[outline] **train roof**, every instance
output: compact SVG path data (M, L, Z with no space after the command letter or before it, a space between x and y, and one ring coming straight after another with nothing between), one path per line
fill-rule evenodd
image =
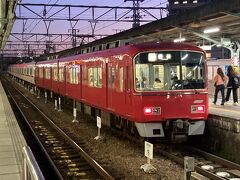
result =
M134 55L141 51L147 51L160 49L163 50L188 50L204 52L202 49L194 45L186 43L163 42L157 43L151 43L147 42L149 43L134 44L123 46L116 48L107 49L99 51L92 52L88 53L75 55L66 57L58 58L50 60L40 61L37 64L37 65L44 64L61 62L66 62L74 60L85 59L89 58L89 54L91 57L102 56L110 56L116 54L124 53L128 52L129 54Z
M34 61L28 63L14 64L10 65L10 66L19 67L24 67L31 66L35 66L36 62Z
M167 42L161 42L157 43L147 43L137 44L133 45L133 46L142 50L147 49L158 49L160 48L162 50L189 50L198 51L205 52L202 49L195 45L187 43L183 43Z

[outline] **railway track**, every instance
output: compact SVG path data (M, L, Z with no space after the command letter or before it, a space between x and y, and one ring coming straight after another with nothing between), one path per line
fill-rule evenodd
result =
M2 81L9 96L13 99L23 116L32 132L48 158L48 159L59 177L59 179L115 179L114 176L109 173L93 159L81 148L81 144L79 145L75 142L55 124L41 111L19 91L8 84L6 86L6 81Z
M226 180L240 180L240 165L237 164L216 156L197 149L190 147L182 146L174 146L170 148L162 148L162 145L156 144L154 147L154 154L155 158L162 158L162 156L166 157L179 164L183 166L184 162L184 156L191 156L195 158L195 172L191 175L196 179L203 179ZM47 146L52 146L50 144L57 145L52 151L51 153L54 154L56 153L63 157L75 155L74 151L68 148L64 149L60 148L66 144L58 140L51 134L47 133L49 130L46 128L41 128L43 127L40 121L36 121L33 123L40 133L39 133L43 138L46 142ZM65 173L67 177L71 177L77 174L73 172L76 170L74 162L68 161L60 160L56 162L60 167L64 165L68 164L71 170L67 173ZM131 141L133 141L137 144L143 144L142 139L138 141L137 139L131 137Z
M184 157L187 156L194 157L195 159L195 172L191 174L193 178L202 180L203 179L224 180L240 180L240 165L222 158L206 152L192 147L181 145L173 146L169 146L166 148L162 149L161 145L156 145L154 151L155 151L155 155L160 155L166 157L183 166L184 166Z

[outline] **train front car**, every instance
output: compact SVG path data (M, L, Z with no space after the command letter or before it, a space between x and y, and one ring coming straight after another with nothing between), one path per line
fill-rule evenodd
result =
M133 99L134 107L135 124L141 137L167 137L174 141L175 140L186 140L187 137L193 135L202 135L204 132L205 124L208 114L208 101L207 82L205 56L204 52L198 47L186 44L165 43L158 45L158 50L155 45L154 48L140 52L133 58L134 84L134 94Z

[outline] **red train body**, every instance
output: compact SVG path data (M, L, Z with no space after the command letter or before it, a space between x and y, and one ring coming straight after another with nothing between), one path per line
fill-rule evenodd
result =
M116 124L130 128L136 127L140 136L147 137L163 137L167 135L198 135L203 134L208 113L208 103L207 82L205 56L204 52L198 47L181 43L147 43L149 44L130 45L122 47L73 56L65 58L45 61L36 63L34 81L36 86L73 99L105 112L111 116L108 124ZM20 65L13 65L8 69L12 75L18 76L16 70ZM24 66L29 67L26 63Z

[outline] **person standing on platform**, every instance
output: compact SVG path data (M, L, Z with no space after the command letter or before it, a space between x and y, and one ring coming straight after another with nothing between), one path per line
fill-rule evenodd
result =
M224 74L221 68L218 68L217 70L217 74L214 78L215 92L214 96L214 100L213 103L216 104L217 100L218 92L220 91L222 96L222 100L221 105L224 105L225 99L224 93L225 87L224 82L225 82L227 78Z
M234 78L237 77L237 73L234 70L232 66L228 66L227 73L228 78L227 89L226 99L225 100L226 102L229 101L230 95L232 90L233 95L233 99L234 103L233 105L238 106L238 97L237 92L238 86L236 86Z

